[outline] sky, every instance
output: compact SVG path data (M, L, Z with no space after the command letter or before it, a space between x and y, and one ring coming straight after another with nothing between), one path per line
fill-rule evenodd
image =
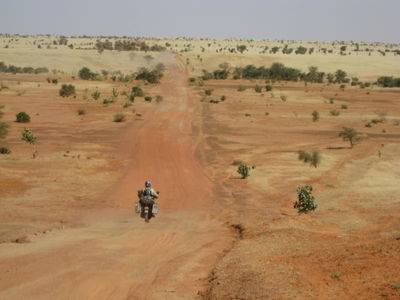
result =
M101 35L171 37L182 36L220 38L290 39L301 40L319 40L370 41L400 43L400 0L246 0L76 0L0 0L0 33L36 34L89 35Z

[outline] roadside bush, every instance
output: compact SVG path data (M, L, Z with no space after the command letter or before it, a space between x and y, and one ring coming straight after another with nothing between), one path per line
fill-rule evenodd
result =
M225 101L226 100L226 96L224 95L223 94L220 98L221 101Z
M348 109L348 106L346 104L342 104L341 107L343 109Z
M245 87L241 85L242 86L239 86L237 90L240 92L247 90L246 89L246 87Z
M150 102L152 101L152 97L150 96L145 96L144 99L145 101Z
M142 67L136 74L135 80L141 80L146 81L149 83L159 83L160 79L162 78L165 67L164 65L160 63L161 64L157 64L153 70L147 70L149 69Z
M268 84L267 83L266 88L267 93L268 91L272 91L272 87L273 89L272 85Z
M242 179L243 179L247 178L250 174L250 168L251 170L250 166L249 166L244 163L240 163L237 169L237 172L241 175Z
M30 122L30 116L25 112L18 112L20 113L16 114L16 122L21 123L26 123Z
M256 85L255 88L255 92L260 93L262 92L262 87L258 85Z
M315 203L315 199L312 193L313 188L309 185L304 185L306 186L301 186L297 188L297 191L298 199L294 204L294 208L298 209L298 213L307 213L316 209L317 208L317 204Z
M59 91L59 95L62 97L68 97L76 94L75 86L74 86L71 84L63 84L60 90Z
M78 109L77 113L79 114L77 115L86 115L86 111L83 109Z
M125 121L125 115L121 112L119 112L115 114L113 118L113 122L121 122Z

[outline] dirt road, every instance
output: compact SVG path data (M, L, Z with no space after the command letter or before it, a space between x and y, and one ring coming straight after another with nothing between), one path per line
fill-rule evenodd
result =
M200 289L204 288L205 280L220 253L231 244L231 232L216 219L212 209L215 198L212 191L213 185L209 180L195 154L197 141L201 138L201 131L194 122L194 101L186 87L187 77L183 66L169 53L163 59L169 69L162 83L164 101L156 109L143 115L143 121L131 123L119 150L132 159L120 181L107 190L99 201L111 203L114 208L96 211L82 220L82 226L47 233L29 243L5 243L0 245L0 299L194 299ZM147 225L134 214L132 207L136 190L146 178L151 178L156 188L161 191L161 213Z

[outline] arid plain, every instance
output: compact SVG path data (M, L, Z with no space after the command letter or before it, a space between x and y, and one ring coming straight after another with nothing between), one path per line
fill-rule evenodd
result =
M400 89L375 84L380 76L400 77L399 45L329 42L226 40L107 38L112 43L126 41L118 51L89 37L21 36L1 35L0 40L0 62L7 66L47 68L46 72L23 72L4 67L0 75L0 104L4 113L0 121L8 124L8 133L0 144L12 152L0 157L0 298L9 299L190 299L194 298L217 299L398 299L400 295L400 268L398 261L400 246L400 157ZM161 213L147 224L133 212L136 192L149 177L160 192ZM275 62L304 73L295 80L270 78L274 74L253 76L248 65L270 68ZM300 213L292 206L297 199L296 188L311 184L317 208L307 213ZM162 78L156 83L136 76L143 71L157 69L162 64ZM345 126L358 133L354 148L338 135ZM313 166L299 159L300 151L318 153L318 159ZM28 127L37 138L33 145L21 140L21 131ZM249 167L249 176L242 180L236 169L242 164ZM68 97L61 96L62 85L73 85L75 91ZM25 112L31 117L28 123L15 122L18 112ZM312 65L325 74L322 81L310 76ZM88 67L96 76L82 77L82 67ZM345 70L345 80L334 78L337 70ZM131 41L137 42L137 49L127 49ZM304 54L294 52L301 47L307 48ZM140 88L143 93L134 94L132 87Z

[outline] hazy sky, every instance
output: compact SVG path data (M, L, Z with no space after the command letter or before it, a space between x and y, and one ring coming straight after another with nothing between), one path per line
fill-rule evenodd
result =
M369 41L400 42L400 0L252 0L70 0L66 1L56 0L0 0L0 33L26 33L30 34L43 33L73 35L83 34L94 35L172 36L214 37L219 38L231 37L283 39L328 40L360 40Z

